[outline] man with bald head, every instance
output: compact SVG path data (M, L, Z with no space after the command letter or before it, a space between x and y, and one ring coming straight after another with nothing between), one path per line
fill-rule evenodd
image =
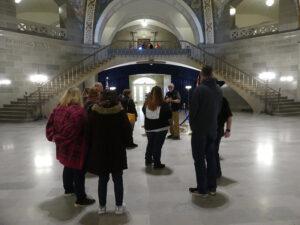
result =
M169 86L168 84L168 90L169 90L166 94L166 95L165 99L168 104L169 102L172 112L172 123L170 127L170 132L172 134L167 137L170 139L178 140L180 139L179 120L179 111L181 107L181 97L178 91L174 89L176 88L172 82Z
M100 94L101 93L103 92L103 86L101 82L96 82L94 86Z

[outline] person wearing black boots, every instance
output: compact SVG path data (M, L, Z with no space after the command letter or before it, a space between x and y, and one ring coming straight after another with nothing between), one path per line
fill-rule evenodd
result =
M143 107L143 112L145 116L145 129L147 136L148 142L146 150L145 158L145 162L146 166L150 166L154 163L153 169L161 169L165 167L165 165L161 163L161 150L167 135L170 124L170 121L172 117L172 113L170 108L168 104L164 101L163 97L162 88L156 86L152 88L151 92L146 101Z

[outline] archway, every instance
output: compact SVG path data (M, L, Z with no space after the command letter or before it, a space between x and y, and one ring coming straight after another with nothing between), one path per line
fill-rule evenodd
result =
M150 1L144 0L129 0L125 3L121 0L113 0L106 8L97 22L94 39L94 42L103 45L110 44L114 34L121 28L127 24L138 19L151 19L163 24L178 35L178 39L182 39L187 40L195 44L204 43L204 38L202 28L197 17L190 7L182 0L175 0L174 3L167 0L154 0Z

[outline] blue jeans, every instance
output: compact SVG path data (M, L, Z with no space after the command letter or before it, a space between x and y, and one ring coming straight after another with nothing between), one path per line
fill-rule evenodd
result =
M216 139L215 135L201 135L194 133L192 135L192 152L194 161L196 176L198 193L205 194L209 191L216 191L217 186L216 181L216 173L215 140Z
M123 204L123 197L124 193L123 182L123 171L118 172L112 173L112 178L114 183L114 187L115 197L116 206L122 206ZM110 178L110 174L108 173L104 173L100 175L99 174L98 193L98 194L100 206L106 206L107 192L107 184Z
M148 141L147 147L146 149L145 160L150 163L154 162L154 165L160 165L161 163L161 150L167 135L168 131L167 129L166 131L154 132L146 132Z
M78 201L82 200L86 198L85 187L85 171L83 170L79 170L66 167L64 167L63 174L63 185L66 193L75 193Z

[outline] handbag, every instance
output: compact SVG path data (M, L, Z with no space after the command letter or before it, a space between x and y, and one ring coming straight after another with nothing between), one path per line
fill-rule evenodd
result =
M130 123L135 123L136 119L136 115L132 113L127 113L127 117L128 117Z

